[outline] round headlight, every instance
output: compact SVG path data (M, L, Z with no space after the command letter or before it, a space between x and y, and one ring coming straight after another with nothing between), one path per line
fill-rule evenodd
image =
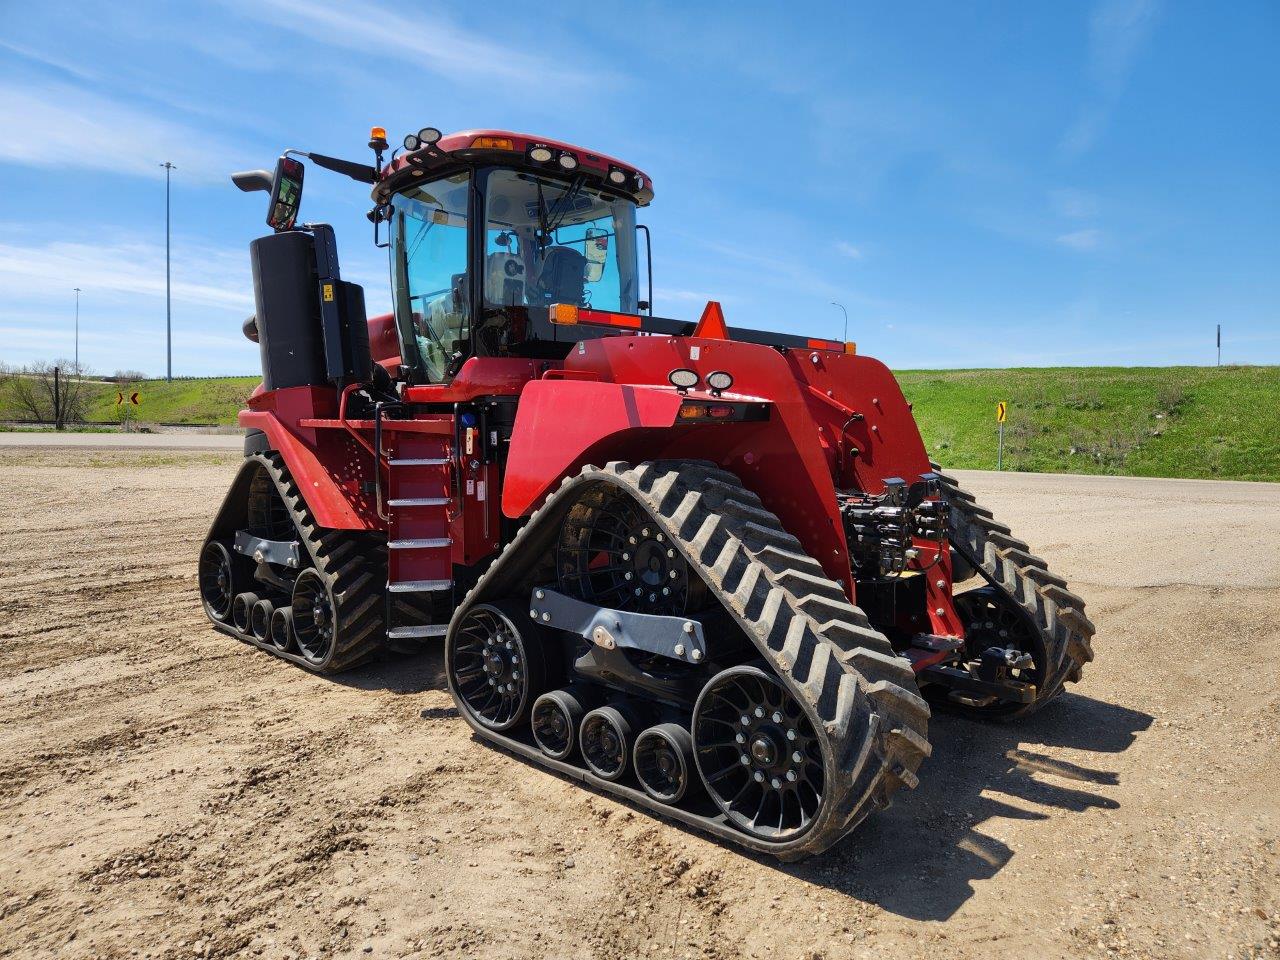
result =
M418 136L413 134L409 134L404 137L403 144L405 151L414 151L418 149L420 145L420 140Z
M715 371L707 375L706 381L709 388L716 391L722 391L727 390L732 386L734 381L732 377L729 373L722 371Z
M609 171L608 178L612 183L620 185L624 183L626 179L626 174L620 169L614 168Z
M441 131L433 127L427 127L422 129L418 132L417 136L422 145L433 145L441 139L442 135Z
M566 170L572 170L577 168L578 164L578 160L573 154L565 152L560 154L558 161L560 166Z
M550 148L543 146L534 146L529 153L530 159L536 162L543 163L548 162L552 159L553 154Z
M699 376L696 371L685 368L677 368L669 373L668 379L670 383L678 389L688 389L697 385L699 381Z

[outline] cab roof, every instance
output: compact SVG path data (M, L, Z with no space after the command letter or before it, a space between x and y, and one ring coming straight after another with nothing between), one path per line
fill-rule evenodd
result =
M401 188L406 180L405 171L411 168L444 166L451 160L491 159L495 162L508 164L518 157L515 165L565 174L569 169L560 166L560 158L567 155L576 161L575 170L595 176L610 186L632 196L640 206L647 205L653 198L652 181L643 171L619 159L562 141L519 132L493 129L472 129L443 135L435 144L397 155L384 169L380 184L375 187L375 198ZM539 147L547 148L553 157L539 164L531 158L530 152ZM625 180L621 186L608 180L612 171L621 171Z

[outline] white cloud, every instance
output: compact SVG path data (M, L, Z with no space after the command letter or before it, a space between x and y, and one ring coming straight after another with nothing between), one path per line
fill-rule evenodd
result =
M1100 245L1102 238L1102 232L1095 228L1088 228L1060 235L1056 239L1057 243L1078 251L1088 251L1096 249Z
M0 299L8 303L67 303L72 287L81 286L85 300L91 297L116 303L135 301L139 298L164 298L165 292L164 246L135 238L106 243L57 240L42 243L0 242ZM178 237L173 244L172 271L172 297L174 302L246 313L253 311L247 252L210 247Z
M100 79L99 75L86 69L82 66L28 47L8 41L0 40L0 49L5 49L23 58L64 72L81 79L95 82Z
M839 241L836 245L836 250L842 255L851 259L858 260L863 259L863 253L861 249L850 243L843 241Z
M1123 92L1138 56L1154 25L1159 6L1157 0L1102 0L1091 15L1086 72L1093 91L1090 99L1063 137L1061 148L1069 155L1079 155L1088 151L1105 130L1111 111Z
M164 245L111 228L87 228L83 236L48 241L22 225L0 222L0 361L18 363L73 355L74 286L82 287L80 318L80 358L86 366L101 373L129 367L163 375L165 367L165 292ZM222 374L252 372L257 366L256 347L240 335L241 322L254 311L247 251L213 246L180 234L174 237L172 269L173 372L181 374ZM106 243L92 237L115 237Z
M1060 216L1071 219L1089 219L1097 216L1100 211L1100 204L1098 199L1095 195L1083 190L1068 188L1062 188L1050 191L1049 198L1054 211Z
M130 175L159 177L159 162L169 160L176 164L179 176L190 181L225 183L229 171L245 167L247 154L242 155L203 130L159 118L144 111L64 83L43 84L0 82L0 160L44 169L52 156L62 157L80 169L88 168ZM30 134L34 129L42 132L38 138Z
M414 4L407 15L389 7L361 0L252 0L228 0L243 16L271 24L273 28L289 30L326 46L358 51L381 59L390 57L411 63L416 71L430 72L449 79L484 79L491 83L507 81L527 86L554 86L583 85L585 89L598 88L605 75L594 70L588 73L563 66L566 59L534 55L512 46L506 46L484 35L457 26L441 15Z

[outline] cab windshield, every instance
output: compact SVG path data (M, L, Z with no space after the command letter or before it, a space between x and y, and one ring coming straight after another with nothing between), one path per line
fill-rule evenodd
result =
M545 308L556 303L633 314L638 312L635 204L629 200L616 198L584 184L581 179L562 180L522 171L495 169L488 174L486 192L484 292L486 308L524 308L535 321L545 318Z
M549 305L564 304L611 312L638 313L635 203L586 185L581 178L558 179L529 172L494 168L476 173L484 192L484 235L477 237L468 229L472 174L466 171L417 184L394 196L391 202L391 266L395 311L403 363L412 370L416 381L438 383L450 379L468 355L562 357L572 342L596 335L579 328L559 328L549 322ZM482 257L476 277L471 273L475 256Z
M396 320L399 331L403 362L429 383L448 379L450 366L469 352L467 261L467 206L470 176L465 172L416 186L395 196L392 201L391 258Z

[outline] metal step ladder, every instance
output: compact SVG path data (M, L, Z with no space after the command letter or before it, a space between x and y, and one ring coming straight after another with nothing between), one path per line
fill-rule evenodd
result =
M437 608L452 595L452 540L450 534L450 511L453 504L451 437L434 434L394 430L392 421L383 421L381 432L386 453L387 478L385 504L388 521L387 635L389 639L419 639L445 636L446 624L401 623L395 614L398 595L421 595L412 606L426 610Z

